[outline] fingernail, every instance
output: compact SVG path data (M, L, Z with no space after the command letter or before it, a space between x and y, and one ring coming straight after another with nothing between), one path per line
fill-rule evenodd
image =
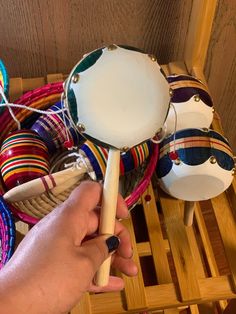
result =
M115 236L113 236L109 237L106 241L106 244L108 248L108 252L110 253L115 251L119 247L120 241L120 239L119 238Z

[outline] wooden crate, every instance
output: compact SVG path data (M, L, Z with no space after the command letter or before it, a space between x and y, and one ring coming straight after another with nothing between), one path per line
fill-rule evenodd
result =
M214 217L219 231L228 266L228 273L221 273L217 264L217 257L211 241L209 232L202 211L206 203L195 203L195 218L193 226L187 228L183 223L183 203L168 196L151 185L149 187L140 200L141 204L135 210L132 218L123 222L130 231L134 250L134 258L139 268L139 275L133 279L123 276L125 281L125 290L120 292L85 295L77 306L72 310L70 314L108 314L139 313L143 311L151 311L157 313L173 314L182 312L195 314L200 313L235 313L234 303L227 307L227 300L236 298L236 227L235 214L232 209L236 207L236 183L235 178L232 185L226 192L207 203L208 212ZM205 81L203 70L211 31L211 27L216 5L216 0L193 0L193 4L185 50L184 60L180 62L174 62L162 67L167 74L180 73L189 73ZM47 78L23 79L19 78L11 79L11 87L10 91L11 99L15 99L28 90L41 86L45 83L63 80L66 77L61 74L47 75ZM28 225L18 221L17 226L19 239L28 231ZM222 132L219 117L215 114L212 126L214 130ZM144 218L140 219L142 223L137 233L137 219L135 220L136 211L141 213ZM146 229L146 240L139 239ZM152 273L151 284L145 278Z

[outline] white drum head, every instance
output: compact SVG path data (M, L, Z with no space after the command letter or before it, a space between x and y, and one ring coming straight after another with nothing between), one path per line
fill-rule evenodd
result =
M173 103L175 110L174 110L171 105L166 121L167 127L167 134L172 134L175 130L175 118L176 120L175 112L177 116L177 122L176 131L188 128L209 128L212 122L213 118L213 111L212 107L207 106L201 99L197 103L194 99L194 96L186 102L178 103Z
M68 84L70 89L72 89L76 100L78 116L78 124L84 128L84 135L90 138L95 139L102 143L121 149L125 147L132 147L154 136L158 130L162 127L166 118L169 107L169 85L160 70L160 66L147 55L136 51L126 49L113 45L113 49L104 48L101 55L95 63L84 71L79 73L79 78L78 82L73 83L73 71Z
M224 169L220 167L217 163L213 164L208 160L206 162L200 165L196 166L190 166L183 163L179 165L174 164L170 172L159 180L161 187L169 194L176 198L181 199L187 201L198 201L210 199L224 192L229 186L232 182L233 178L232 172Z

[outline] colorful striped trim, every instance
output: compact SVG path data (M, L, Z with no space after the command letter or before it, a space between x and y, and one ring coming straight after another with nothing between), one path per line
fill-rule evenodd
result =
M24 165L33 164L31 165L38 164L47 165L49 164L48 161L43 158L27 158L21 159L23 158L18 158L16 159L12 159L10 162L8 159L2 164L1 165L1 169L4 170L6 168L16 165Z
M29 149L33 151L33 152L39 149L39 151L46 153L48 152L46 145L42 145L37 143L31 143L27 142L29 143L21 143L7 146L3 149L1 151L2 156L5 153L9 150L17 148L18 150L18 152L24 152L25 150L29 150Z
M100 168L100 172L101 172L103 177L104 177L106 169L106 161L108 157L108 153L105 149L93 144L90 142L86 144L89 148L91 152L94 156L96 159L98 163ZM87 156L88 158L90 157L88 156Z
M45 167L44 167L40 165L29 164L25 164L27 165L11 167L11 169L3 171L2 172L2 176L4 180L8 180L9 178L15 174L19 173L23 173L24 172L29 174L30 173L36 173L44 175L47 175L49 170L46 164Z
M169 83L171 89L174 90L181 88L186 88L186 87L202 89L203 90L209 94L210 94L209 90L207 86L200 82L189 80L180 80L182 81L178 81Z
M194 136L192 137L191 137L176 139L176 142L172 141L167 144L160 149L160 158L161 158L168 153L172 152L177 151L180 149L198 147L205 147L217 149L217 150L222 151L229 155L231 157L233 157L233 154L231 148L223 142L217 139L208 137L198 136Z
M151 151L151 146L149 142L145 142L131 149L126 153L121 153L120 168L120 174L123 175L128 172L136 168L142 164L149 156ZM98 177L104 177L106 169L106 165L108 157L108 149L95 145L88 141L80 148L84 152L89 160L95 172Z
M44 162L48 163L44 156L42 156L36 155L38 156L26 154L22 154L22 155L15 156L7 158L6 160L2 160L0 167L5 167L7 164L17 162L17 161L26 162L31 161L29 162L35 161Z

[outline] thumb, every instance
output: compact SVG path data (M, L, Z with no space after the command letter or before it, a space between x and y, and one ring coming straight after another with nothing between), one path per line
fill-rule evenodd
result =
M83 251L83 257L85 257L87 262L86 265L87 270L86 268L87 273L93 277L103 262L113 253L118 249L120 243L120 239L116 236L112 235L103 235L95 238L91 240L89 240L83 243L80 248L80 251Z

